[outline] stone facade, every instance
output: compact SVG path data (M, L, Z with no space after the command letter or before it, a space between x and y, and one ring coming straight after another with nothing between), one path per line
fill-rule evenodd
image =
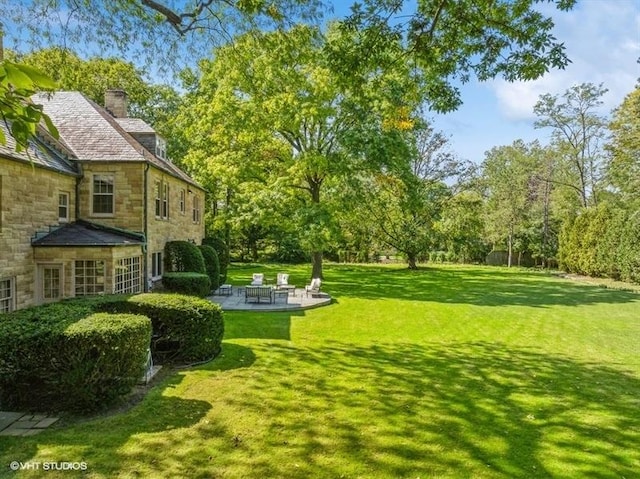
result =
M130 127L149 135L155 135L153 129L141 120L124 118L120 125L113 116L77 92L60 92L51 97L37 98L59 129L62 142L43 143L26 155L17 153L7 129L8 144L0 146L0 313L79 295L146 292L153 281L161 279L164 247L167 241L186 240L200 245L204 236L204 190L162 155L148 149L126 131ZM126 94L123 106L121 95L113 98L111 107L116 115L126 114Z
M65 194L69 200L67 221L75 221L75 200L76 176L62 173L29 163L0 157L0 281L11 280L14 295L12 308L18 309L35 304L36 272L34 254L34 250L31 246L31 238L38 232L47 230L52 226L60 224L59 215L59 194Z

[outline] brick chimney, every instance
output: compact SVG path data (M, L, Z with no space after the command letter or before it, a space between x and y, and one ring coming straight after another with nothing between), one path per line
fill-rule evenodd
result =
M116 118L127 118L127 95L125 91L117 89L110 89L105 92L105 108Z

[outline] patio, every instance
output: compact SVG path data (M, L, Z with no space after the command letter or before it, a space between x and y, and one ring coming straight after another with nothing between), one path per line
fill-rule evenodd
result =
M280 294L276 295L271 302L245 302L245 286L233 286L229 292L225 287L217 290L215 294L206 298L220 305L224 311L289 311L309 309L325 306L330 304L332 300L331 296L326 293L312 294L307 295L304 288L296 288L293 292L286 297ZM220 294L221 291L226 294Z

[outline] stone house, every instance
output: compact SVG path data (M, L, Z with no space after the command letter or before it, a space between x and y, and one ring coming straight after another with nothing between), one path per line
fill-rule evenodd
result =
M17 153L5 125L0 122L8 141L7 146L0 146L0 313L70 297L116 293L138 293L147 290L162 277L164 247L167 241L185 240L200 244L204 236L203 212L205 191L166 157L165 141L143 120L127 117L127 101L125 92L112 90L105 94L105 108L99 106L78 92L59 92L34 98L35 103L41 103L61 134L58 141L42 130L25 152Z

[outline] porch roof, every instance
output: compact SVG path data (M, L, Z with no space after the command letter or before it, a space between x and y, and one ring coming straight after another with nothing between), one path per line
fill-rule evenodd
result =
M89 222L83 220L79 220L74 222L63 225L41 236L36 236L32 241L32 246L47 247L73 247L112 246L143 245L145 242L143 234L130 231Z

